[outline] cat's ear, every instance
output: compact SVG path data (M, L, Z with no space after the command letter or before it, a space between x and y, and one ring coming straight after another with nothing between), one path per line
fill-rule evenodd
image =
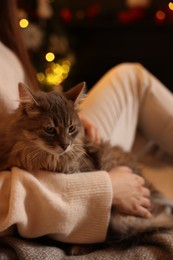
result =
M24 84L20 82L18 85L19 97L20 105L27 104L37 104L35 105L39 106L38 102L36 100L33 95L32 91L29 88L29 87Z
M82 82L78 84L77 85L66 92L64 93L67 98L68 99L72 101L75 105L77 105L85 98L85 94L86 84L85 82Z

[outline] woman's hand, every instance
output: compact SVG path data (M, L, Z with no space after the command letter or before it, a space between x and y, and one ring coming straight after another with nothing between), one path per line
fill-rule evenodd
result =
M149 209L151 205L150 200L150 191L144 186L145 182L143 178L133 173L131 169L122 165L121 167L117 167L112 169L109 173L112 182L113 194L113 203L117 208L119 212L146 218L151 216ZM80 111L79 116L89 138L96 143L100 143L100 135L98 130L94 124Z
M151 206L150 197L150 191L145 187L144 186L145 182L143 178L133 173L131 169L127 167L123 166L119 167L117 167L112 169L109 173L110 179L111 177L113 192L113 205L115 205L116 206L118 211L122 213L128 214L141 217L148 218L152 216L149 210Z
M89 139L96 143L99 143L100 141L100 136L99 132L97 128L87 117L88 116L86 116L81 112L78 114L83 125L85 129L87 135Z

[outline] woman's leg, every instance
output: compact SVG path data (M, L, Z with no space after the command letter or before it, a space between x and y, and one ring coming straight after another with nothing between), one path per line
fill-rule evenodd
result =
M99 129L101 136L104 140L110 140L112 144L121 145L124 149L129 150L132 148L136 133L136 128L139 127L146 137L153 140L169 152L173 153L173 94L158 80L141 65L137 63L125 63L117 66L112 69L102 77L98 83L92 88L87 97L82 104L81 107L83 111L93 122Z

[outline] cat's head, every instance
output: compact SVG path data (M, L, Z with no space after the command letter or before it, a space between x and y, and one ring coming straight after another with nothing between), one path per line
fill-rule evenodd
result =
M47 93L40 91L35 93L31 91L28 87L21 83L19 83L19 97L20 103L18 111L19 115L18 125L22 133L22 138L26 138L26 141L32 142L34 146L42 150L52 154L57 154L61 155L65 152L73 152L79 150L82 144L83 134L84 131L78 116L78 106L80 101L84 94L85 83L81 83L74 87L68 91L63 93L59 93L58 91L54 91Z

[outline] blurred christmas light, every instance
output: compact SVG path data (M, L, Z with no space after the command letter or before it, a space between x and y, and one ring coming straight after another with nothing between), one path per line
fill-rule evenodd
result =
M71 10L67 8L62 8L60 11L60 15L65 22L70 22L72 20L73 16L73 14Z
M138 6L142 7L146 7L149 6L150 2L150 0L126 0L126 2L127 6L131 8L132 7L137 7L135 6L140 7Z
M64 81L68 76L70 69L71 64L70 63L68 60L63 60L61 64L53 62L51 62L50 66L48 66L45 72L45 74L41 72L37 74L37 77L40 83L43 84L49 85L51 86L58 85Z
M90 18L94 18L95 17L100 13L101 9L101 5L97 3L96 3L92 5L87 9L87 16Z
M19 23L19 24L21 28L25 28L29 25L29 21L26 19L24 18L20 20Z
M133 22L143 20L145 16L145 12L143 8L139 7L133 7L135 8L131 8L127 10L120 11L118 15L117 16L117 17L120 22L125 24Z
M163 21L165 19L166 15L163 11L160 10L156 12L156 17L158 20L162 20Z
M48 52L45 56L45 58L48 62L52 62L55 58L55 56L52 52Z
M45 77L44 73L40 72L38 73L37 74L37 78L39 81L39 82L43 83L45 81Z
M173 11L173 3L171 1L168 5L169 9Z

